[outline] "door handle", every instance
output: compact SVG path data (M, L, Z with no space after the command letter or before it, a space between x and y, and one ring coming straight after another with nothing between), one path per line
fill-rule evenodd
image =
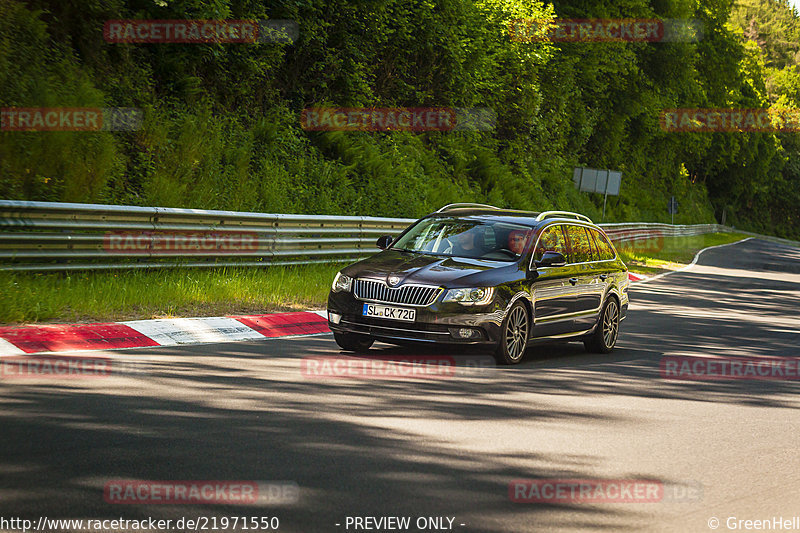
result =
M600 274L599 277L601 280L605 281L608 277L610 275L606 274Z
M576 285L578 281L578 278L570 278L569 281L572 285Z

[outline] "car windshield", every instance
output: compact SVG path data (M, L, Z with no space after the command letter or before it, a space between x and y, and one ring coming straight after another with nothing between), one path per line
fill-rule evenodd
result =
M393 244L392 249L457 257L506 261L518 260L524 249L532 232L531 227L506 222L452 217L430 217L419 222Z

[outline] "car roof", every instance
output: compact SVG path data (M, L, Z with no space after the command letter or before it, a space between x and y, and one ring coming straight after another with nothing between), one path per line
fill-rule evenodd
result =
M587 225L593 227L598 227L593 223L564 216L553 215L538 221L537 217L542 213L536 212L508 209L465 207L461 208L451 208L446 211L438 211L427 216L430 217L465 217L506 222L509 223L526 225L536 229L554 222L565 223L574 223L580 225Z

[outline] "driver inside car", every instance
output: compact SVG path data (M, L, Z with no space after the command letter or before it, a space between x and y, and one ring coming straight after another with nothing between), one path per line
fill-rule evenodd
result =
M508 248L516 254L521 255L524 249L527 240L527 236L528 232L521 230L514 230L509 233L508 244Z

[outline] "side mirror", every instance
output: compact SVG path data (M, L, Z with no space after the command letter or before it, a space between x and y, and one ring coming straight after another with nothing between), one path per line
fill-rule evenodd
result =
M393 240L392 236L386 235L383 236L379 237L376 242L377 247L383 250L387 249L391 244Z
M566 265L566 259L561 253L553 251L545 251L542 257L539 261L535 261L534 264L538 267L557 267Z

